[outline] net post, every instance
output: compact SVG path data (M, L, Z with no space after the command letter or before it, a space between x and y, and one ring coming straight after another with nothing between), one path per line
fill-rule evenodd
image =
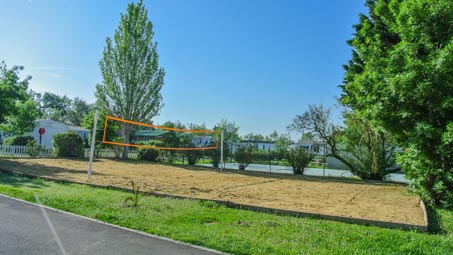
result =
M96 109L94 117L94 121L92 135L90 151L89 159L89 163L87 173L87 179L89 180L91 175L92 169L92 163L94 155L95 139L97 126L98 116L98 110Z
M224 164L223 156L224 154L224 137L225 129L222 129L221 132L221 158L220 162L221 166L221 172L223 172Z

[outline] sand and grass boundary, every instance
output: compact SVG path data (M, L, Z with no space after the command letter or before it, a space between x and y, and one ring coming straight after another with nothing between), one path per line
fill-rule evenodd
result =
M212 201L230 207L277 214L308 217L392 228L427 230L428 222L426 210L423 204L416 196L408 194L404 185L381 182L368 182L304 176L285 176L233 171L228 171L221 173L215 170L205 168L173 166L132 161L125 161L102 159L96 160L92 177L88 182L86 178L86 172L87 164L86 160L61 159L9 159L0 161L0 168L5 171L12 172L32 177L37 177L49 180L86 184L98 187L125 190L129 190L131 181L136 182L144 193L155 196Z

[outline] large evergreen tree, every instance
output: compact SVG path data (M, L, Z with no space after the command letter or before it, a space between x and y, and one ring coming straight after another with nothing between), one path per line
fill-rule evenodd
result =
M160 91L164 82L165 71L159 67L159 58L157 50L157 43L153 41L154 32L152 23L148 18L148 14L142 0L137 3L129 3L126 14L121 14L120 24L116 30L113 40L107 37L102 59L100 62L100 67L103 78L103 83L96 86L96 94L98 106L113 115L125 119L140 122L144 122L149 121L158 114L162 106L162 99ZM122 135L125 143L129 143L129 140L134 131L134 127L127 124L120 125ZM124 156L127 157L127 148L126 146Z
M391 133L401 147L405 148L406 152L400 159L403 168L412 180L412 186L417 189L423 199L436 205L453 207L453 44L453 0L368 0L369 15L360 15L360 22L355 26L356 32L353 39L348 42L353 48L352 58L346 68L341 102L348 106L361 116L370 119L375 127L382 127Z

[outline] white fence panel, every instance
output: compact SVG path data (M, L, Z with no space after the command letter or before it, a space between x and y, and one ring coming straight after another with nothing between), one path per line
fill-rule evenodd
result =
M28 147L26 146L20 146L4 145L0 145L0 157L29 157L31 156L27 153L28 151ZM52 155L53 149L51 148L42 148L39 153L37 157L51 157Z
M27 146L21 146L1 145L0 143L0 157L31 157L27 152L28 149ZM114 158L118 155L115 155L115 150L109 148L104 149L97 149L95 152L95 157L108 158ZM53 148L43 148L42 147L37 157L53 157ZM138 156L138 151L132 148L129 152L129 158L136 159ZM84 157L87 158L89 157L89 148L85 149ZM118 157L122 157L122 150L121 152Z

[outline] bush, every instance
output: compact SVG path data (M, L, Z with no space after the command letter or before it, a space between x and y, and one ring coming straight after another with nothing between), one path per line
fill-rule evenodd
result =
M293 149L292 149L288 151L288 161L290 165L291 165L293 169L293 173L296 175L297 174L303 175L304 170L313 159L315 155L314 153L305 149L301 147Z
M217 148L212 150L211 150L208 152L211 158L211 160L212 166L216 168L219 167L221 154L220 149L221 148ZM215 144L211 144L211 146L215 146Z
M241 146L237 148L234 153L234 157L235 161L239 164L239 170L245 170L248 165L253 161L253 147L251 146Z
M6 138L5 139L3 142L4 145L24 146L26 146L30 141L34 141L34 138L31 136L15 136Z
M53 142L54 152L55 156L60 157L83 157L84 153L84 143L82 138L80 135L73 133L63 133L61 134L55 134L53 137Z
M40 153L42 148L40 144L39 146L34 140L30 140L27 144L26 152L29 156L33 158L37 157Z
M275 151L270 151L270 156L268 150L256 150L254 151L253 152L253 162L259 164L269 164L269 160L275 160L277 157L277 152Z
M138 151L138 155L137 159L139 160L143 160L147 161L156 162L158 161L159 154L159 150L150 148L140 148ZM152 142L140 142L139 145L152 146L157 146L161 145L161 144L155 141L150 141Z

